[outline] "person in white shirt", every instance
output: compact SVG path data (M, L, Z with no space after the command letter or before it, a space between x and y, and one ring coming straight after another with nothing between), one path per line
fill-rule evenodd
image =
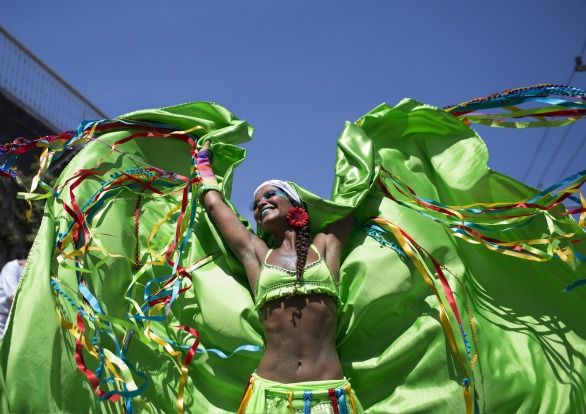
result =
M24 268L26 261L25 259L15 259L5 264L0 273L0 338L2 338L14 296Z

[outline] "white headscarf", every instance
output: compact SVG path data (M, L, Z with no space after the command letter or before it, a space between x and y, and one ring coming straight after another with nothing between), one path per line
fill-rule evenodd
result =
M270 185L274 186L278 188L287 194L287 195L294 203L298 205L302 205L302 202L297 192L291 185L284 181L280 180L268 180L259 185L253 193L253 197L258 192L260 188L266 185Z

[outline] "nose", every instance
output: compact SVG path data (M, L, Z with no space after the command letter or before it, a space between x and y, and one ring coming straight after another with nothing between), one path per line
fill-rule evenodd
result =
M268 200L264 197L263 197L258 201L257 205L257 209L261 210L260 209L265 205L268 204Z

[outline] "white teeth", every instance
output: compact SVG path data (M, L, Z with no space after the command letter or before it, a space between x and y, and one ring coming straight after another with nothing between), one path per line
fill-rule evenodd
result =
M266 208L265 206L261 212L261 219L268 214L271 210L275 209L274 207L268 206Z

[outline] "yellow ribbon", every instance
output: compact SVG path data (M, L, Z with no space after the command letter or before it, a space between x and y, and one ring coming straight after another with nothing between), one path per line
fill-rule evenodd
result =
M399 227L387 220L380 218L373 220L380 224L387 226L392 232L403 250L409 257L417 268L429 287L438 299L438 304L441 324L452 351L463 371L469 379L469 385L464 387L464 396L467 410L467 414L471 414L472 402L472 394L470 390L473 386L471 371L469 373L457 347L454 335L441 297L430 277L432 273L428 270L423 261L420 259L415 247L411 247L411 242L403 236Z

